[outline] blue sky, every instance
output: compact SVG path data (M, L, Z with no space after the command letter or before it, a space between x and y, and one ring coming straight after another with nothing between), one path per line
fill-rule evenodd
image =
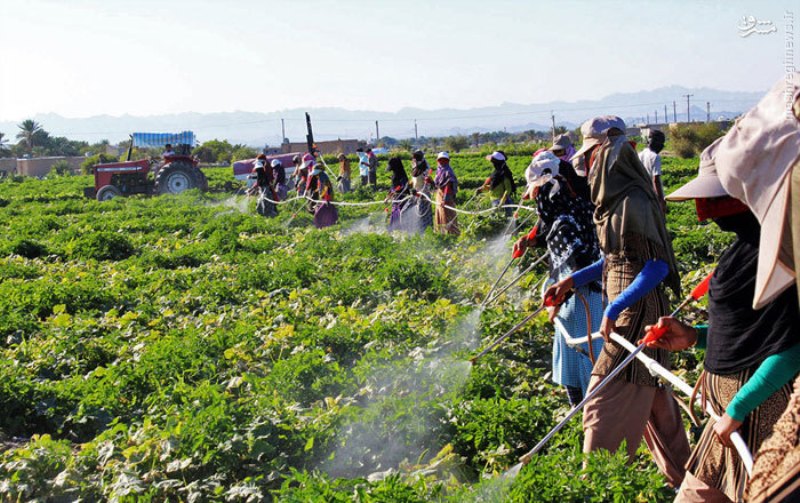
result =
M782 75L785 50L784 15L795 2L715 1L463 1L296 0L292 1L211 0L2 0L0 38L4 69L0 76L0 120L19 120L37 113L53 112L70 117L131 114L136 115L244 110L266 112L290 108L328 106L392 112L404 107L434 108L466 108L510 102L525 103L599 98L612 93L650 89L673 84L748 91L764 91ZM774 22L778 33L740 38L736 26L746 14Z

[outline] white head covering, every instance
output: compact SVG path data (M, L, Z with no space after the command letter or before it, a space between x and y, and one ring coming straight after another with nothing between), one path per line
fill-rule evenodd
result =
M560 184L554 177L559 174L559 167L560 159L554 155L551 151L543 151L535 156L532 161L526 169L525 176L528 183L526 194L532 196L534 189L543 185L552 180L553 184L553 188L550 193L551 198L560 190Z
M761 229L755 295L753 307L758 310L792 285L795 280L789 225L789 210L790 202L789 181L791 168L800 161L800 121L792 114L792 104L800 98L800 73L796 72L781 78L771 90L756 106L741 117L722 139L717 149L716 158L717 174L722 185L730 195L746 203L761 223Z

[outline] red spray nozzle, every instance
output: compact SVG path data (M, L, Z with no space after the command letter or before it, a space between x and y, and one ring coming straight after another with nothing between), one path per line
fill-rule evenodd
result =
M696 301L705 296L708 291L711 278L713 274L713 271L704 278L702 282L697 285L691 292L691 297Z
M646 344L654 342L661 338L666 332L668 328L658 325L654 325L646 334L642 341L643 344Z
M526 236L528 240L535 240L537 235L538 230L538 226L534 226L527 236Z
M559 305L556 301L553 296L546 296L543 301L543 304L548 307L553 307Z
M512 259L516 259L521 257L524 253L524 251L523 250L518 248L519 249L514 250L512 254Z

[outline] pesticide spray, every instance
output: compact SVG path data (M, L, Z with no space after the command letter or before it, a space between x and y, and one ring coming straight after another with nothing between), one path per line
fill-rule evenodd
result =
M447 336L429 344L412 349L400 364L386 362L364 378L357 419L343 427L338 435L339 445L318 468L333 477L364 477L377 481L396 471L399 466L411 463L425 463L437 453L430 450L435 444L441 428L440 419L427 404L441 401L462 389L470 375L470 365L456 354L476 347L478 338L475 330L479 314L476 310L461 319Z

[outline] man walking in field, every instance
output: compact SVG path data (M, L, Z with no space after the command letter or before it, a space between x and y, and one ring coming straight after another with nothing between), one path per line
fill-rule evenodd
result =
M665 144L665 136L663 132L659 130L654 130L650 132L648 146L639 153L639 158L642 164L648 172L652 180L654 190L657 196L663 212L666 212L666 205L665 198L661 181L661 158L660 153L663 149Z

